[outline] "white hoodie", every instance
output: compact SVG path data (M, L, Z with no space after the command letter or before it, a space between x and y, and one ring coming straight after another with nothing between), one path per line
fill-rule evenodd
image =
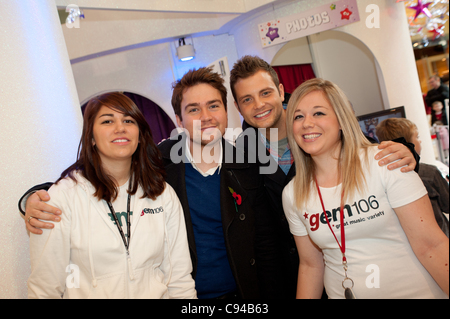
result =
M167 184L163 193L155 200L141 197L143 191L139 188L132 201L131 243L129 250L129 258L117 227L108 215L109 211L105 201L100 201L92 195L95 191L91 184L78 173L78 184L67 178L52 186L49 191L51 199L49 204L62 209L61 222L54 224L53 230L43 229L43 235L30 234L31 274L28 280L28 298L114 298L118 299L129 298L196 298L195 285L191 275L192 267L188 246L184 216L179 200L171 186Z

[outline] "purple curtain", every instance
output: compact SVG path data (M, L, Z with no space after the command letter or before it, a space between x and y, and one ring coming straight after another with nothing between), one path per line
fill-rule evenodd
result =
M140 95L128 92L123 93L130 98L137 106L141 111L150 127L154 141L157 144L162 140L170 137L170 134L175 127L174 123L170 118L157 104L150 100ZM86 102L82 107L82 112L84 115L84 110L87 104Z
M277 66L273 66L273 68L276 72L278 76L280 81L283 85L286 92L291 94L297 87L307 80L315 78L315 75L313 70L311 64L303 64L299 65Z

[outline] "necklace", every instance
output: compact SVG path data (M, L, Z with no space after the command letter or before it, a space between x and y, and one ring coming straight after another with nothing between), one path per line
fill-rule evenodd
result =
M345 243L345 230L344 221L343 206L344 208L343 202L344 190L341 195L340 212L340 219L341 239L341 243L340 243L331 226L327 216L322 197L318 183L315 176L315 182L324 214L327 224L335 239L339 247L342 254L342 264L344 269L345 277L342 283L342 287L344 288L344 294L346 299L356 299L356 298L352 290L353 286L354 288L354 283L352 279L348 277L347 273L348 269L347 259L345 255L346 248ZM350 282L350 286L346 286L346 282Z

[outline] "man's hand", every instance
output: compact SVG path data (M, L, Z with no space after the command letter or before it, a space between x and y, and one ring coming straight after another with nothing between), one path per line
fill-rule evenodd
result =
M27 230L35 234L42 234L42 228L50 229L54 227L53 223L45 223L37 219L59 222L61 219L59 215L61 215L61 211L57 208L49 205L44 202L50 200L49 194L44 190L39 190L33 194L27 199L26 206L26 210L25 221ZM30 219L30 217L34 217Z
M405 172L413 171L417 163L413 155L409 149L403 144L390 141L382 141L378 147L381 151L376 154L375 159L378 160L382 158L378 164L382 166L389 164L387 167L390 171L401 167L401 172L407 173ZM391 163L395 161L398 162Z

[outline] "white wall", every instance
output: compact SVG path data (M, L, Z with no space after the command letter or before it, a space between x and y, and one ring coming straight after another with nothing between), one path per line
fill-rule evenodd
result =
M371 51L360 40L349 34L344 32L331 30L310 36L310 44L314 61L314 65L316 76L326 79L335 83L344 91L353 105L356 115L361 115L382 110L386 108L383 103L374 57Z
M170 47L166 43L137 49L125 51L96 58L74 64L72 66L74 76L80 101L84 103L97 94L112 91L128 91L137 93L151 100L162 107L175 122L175 118L170 106L170 101L167 97L171 95L171 83L175 80L175 76L172 71Z
M0 92L0 107L2 111L2 121L0 167L0 191L2 202L0 210L0 218L3 226L0 235L0 299L26 298L27 294L26 282L30 273L29 243L24 221L17 207L17 203L22 194L33 185L58 178L62 171L75 161L80 137L82 120L75 86L57 12L53 0L40 1L22 0L20 1L0 1L0 41L3 47L0 51L0 79L2 86Z
M179 44L175 41L120 52L76 63L72 65L79 98L82 103L97 94L109 91L128 91L140 94L158 104L170 117L176 124L175 117L170 101L172 94L172 83L182 77L189 69L203 67L208 65L221 57L226 56L231 67L237 59L237 53L235 48L233 36L223 35L219 36L206 36L193 39L196 56L193 60L186 62L179 62L176 57L176 48ZM192 39L188 38L189 44Z
M376 63L373 55L369 49L358 39L353 36L343 32L331 30L287 42L276 54L272 60L271 65L281 65L312 64L316 77L320 77L331 81L340 86L348 96L354 106L357 115L361 115L374 112L379 111L384 109L376 67Z
M79 28L63 26L63 31L66 41L69 54L71 60L103 52L107 52L119 48L137 46L146 43L165 42L165 40L170 38L177 39L185 35L201 33L219 29L224 24L228 22L237 16L232 14L209 14L174 12L153 12L131 11L103 10L89 10L85 9L84 14L86 18L79 22Z
M303 37L288 42L278 51L272 60L270 64L273 66L298 65L299 64L309 64L313 63L310 49L310 45L308 41L308 37Z

